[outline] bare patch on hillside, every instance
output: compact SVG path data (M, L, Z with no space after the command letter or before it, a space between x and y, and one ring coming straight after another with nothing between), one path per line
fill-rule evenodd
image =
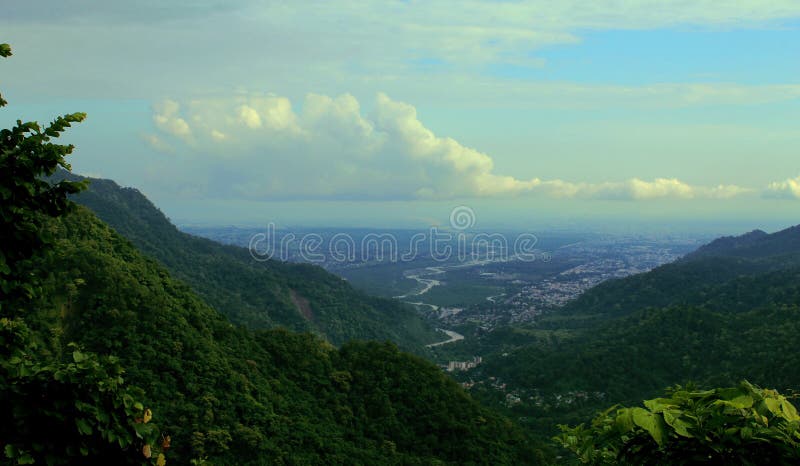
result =
M290 297L292 302L300 313L306 320L314 322L314 315L308 300L295 292L294 290L290 290Z

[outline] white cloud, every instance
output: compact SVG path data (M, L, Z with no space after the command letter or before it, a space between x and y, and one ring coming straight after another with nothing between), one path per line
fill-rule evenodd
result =
M800 176L796 177L770 183L764 192L764 196L771 198L794 199L800 199Z
M180 108L179 104L172 100L164 100L155 110L153 120L157 128L171 135L185 139L191 137L191 130L187 122L179 116Z
M154 134L141 134L142 139L154 149L159 152L166 153L174 153L174 148L170 144L166 143L163 139L158 136Z
M295 113L289 100L279 96L241 95L226 99L193 100L183 107L169 100L158 106L155 121L158 128L177 143L183 141L181 153L191 154L196 166L206 166L210 180L222 173L228 178L218 180L230 196L258 199L453 199L469 197L503 197L533 195L561 198L636 200L671 199L726 199L747 193L747 189L732 185L712 187L693 186L674 178L657 178L651 181L635 178L621 182L577 183L561 180L521 179L496 172L493 159L487 154L447 137L438 136L421 122L414 106L378 93L371 117L365 116L357 99L348 93L334 98L325 95L308 94L299 113ZM175 121L192 121L193 131L175 131ZM157 148L167 143L154 139L150 144Z
M243 123L250 128L260 128L262 125L261 119L257 111L251 107L245 105L239 106L238 112L239 120Z
M211 138L215 141L220 142L225 141L228 137L223 133L215 129L212 129L210 133Z
M567 197L616 200L690 199L729 199L749 192L752 190L734 185L720 185L716 187L693 186L674 178L657 178L652 181L648 181L634 178L623 182L611 182L592 184L584 184L570 185L566 183L557 184L560 190L567 193Z

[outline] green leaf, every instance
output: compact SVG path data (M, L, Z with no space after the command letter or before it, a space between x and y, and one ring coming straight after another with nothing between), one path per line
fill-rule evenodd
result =
M744 392L739 388L730 388L726 389L720 389L718 392L719 399L714 403L730 406L739 409L743 409L752 407L754 403L753 397L749 394Z
M620 433L626 433L631 431L634 427L634 422L631 409L626 408L618 410L617 415L615 421L615 426Z
M659 413L667 409L675 406L674 400L666 398L656 398L658 399L647 400L643 403L649 410L655 413Z
M662 414L665 422L671 427L672 427L677 434L689 438L693 438L693 435L689 431L690 425L680 418L683 413L679 410L664 410Z
M664 427L664 422L661 417L649 411L642 408L632 408L632 414L633 420L635 424L648 432L656 443L660 446L663 446L666 441L666 433Z
M138 423L140 424L134 424L134 430L138 438L144 439L149 437L153 431L152 425L148 424Z
M93 431L92 427L86 420L78 417L75 421L77 427L80 434L85 435L91 435Z
M725 400L721 399L714 402L713 405L722 406L728 406L737 409L747 409L752 407L754 403L753 398L749 395L742 395L730 400Z
M800 421L800 416L798 416L798 412L796 408L792 403L787 400L783 399L781 402L781 411L786 419L790 421Z
M766 406L771 413L778 416L782 415L781 404L780 400L773 398L765 398L763 401Z
M74 351L72 355L75 363L79 363L85 361L90 358L89 357L89 356L79 351Z

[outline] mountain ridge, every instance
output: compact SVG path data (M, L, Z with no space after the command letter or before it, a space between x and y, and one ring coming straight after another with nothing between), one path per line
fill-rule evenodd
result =
M716 255L699 254L681 259L648 272L602 283L561 309L549 311L533 324L508 328L520 337L517 343L484 355L484 362L469 376L483 381L474 392L483 400L502 408L493 392L486 388L488 379L507 384L507 392L521 400L506 412L533 426L534 431L545 432L556 423L581 423L595 410L618 403L629 403L652 396L664 388L678 384L697 383L704 387L734 384L743 378L759 385L792 391L800 390L800 379L794 369L799 362L794 342L800 330L800 260L793 245L799 228L791 227L774 234L752 233L743 240L749 245L736 248L727 238L715 244Z
M217 464L470 464L480 457L497 464L531 461L529 455L536 455L518 429L506 419L479 405L430 361L402 352L392 343L351 341L337 348L309 333L294 333L285 329L251 330L231 324L154 259L145 256L128 241L84 207L48 222L45 228L54 239L54 253L35 257L24 267L41 277L41 294L26 307L25 316L39 345L55 357L72 358L71 345L78 344L82 351L117 359L125 370L125 382L143 390L142 397L163 435L171 437L171 448L166 452L171 464L188 464L193 461Z
M245 248L222 244L182 232L148 199L138 189L122 187L112 180L81 177L62 170L52 179L90 180L89 188L71 199L87 207L144 253L165 265L175 277L186 282L211 305L234 323L256 329L284 326L296 331L312 331L339 345L351 339L391 340L407 350L423 354L425 345L441 338L429 324L410 307L396 301L372 297L354 289L344 280L315 265L286 263L273 260L256 261ZM315 319L307 318L312 313Z
M687 255L685 259L690 260L696 259L701 257L718 256L750 258L763 258L772 256L800 254L800 225L795 225L771 234L765 232L761 230L756 230L737 236L728 236L717 239L699 248L695 251Z

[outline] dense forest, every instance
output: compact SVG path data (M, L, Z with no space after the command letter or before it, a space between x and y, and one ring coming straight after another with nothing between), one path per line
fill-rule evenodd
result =
M317 266L274 261L255 261L246 248L224 245L179 231L158 208L136 189L121 187L111 180L91 179L88 189L74 196L75 201L89 208L102 220L133 243L139 250L162 263L173 276L189 284L204 300L234 323L254 329L263 329L281 326L298 331L312 331L336 345L355 338L393 341L405 350L423 354L424 345L442 339L432 327L411 308L396 301L371 297L353 289L347 282ZM85 178L60 170L50 180L55 181L65 180L80 181Z
M145 402L154 412L162 433L171 437L170 455L180 463L203 458L216 464L283 463L375 464L379 462L425 464L435 459L459 464L494 459L502 463L524 458L523 436L507 422L479 406L432 364L403 353L390 343L349 343L337 349L314 336L279 330L253 332L230 324L152 260L144 258L129 243L83 208L44 225L53 236L55 253L31 261L26 267L41 275L41 297L27 307L24 317L34 336L51 356L70 355L66 345L74 342L84 351L116 358L126 370L124 380L143 389Z
M800 362L795 338L800 332L800 266L797 227L764 236L746 249L768 247L773 254L742 255L745 248L728 237L728 249L712 242L714 255L706 248L681 260L644 274L607 282L593 288L562 309L548 314L534 324L501 329L481 339L484 350L496 348L466 379L482 380L473 389L474 395L502 409L540 435L551 435L559 423L579 424L592 416L593 412L616 403L630 404L658 394L663 388L677 384L694 383L701 387L731 386L742 380L792 393L800 387L800 377L795 369ZM493 377L507 386L499 391L486 382ZM507 393L519 398L509 404Z
M337 348L318 336L281 329L267 330L249 329L232 323L155 260L146 257L127 240L83 207L76 207L66 197L85 188L87 183L51 179L57 168L70 169L64 158L74 149L51 141L86 115L74 114L58 118L47 127L19 122L15 128L2 131L1 185L0 326L0 394L0 409L9 416L0 431L5 464L299 464L494 464L531 463L539 455L519 429L502 417L482 407L433 364L399 350L393 343L351 341ZM314 284L316 270L301 268L309 283ZM356 308L367 306L347 286ZM206 271L212 264L192 264ZM298 272L298 291L305 291Z
M488 352L484 364L461 376L471 384L471 393L425 358L422 346L437 337L421 317L399 303L366 296L316 266L253 261L246 251L181 233L141 193L106 180L88 180L71 174L66 158L74 148L53 141L86 115L77 113L57 118L47 126L21 122L0 132L0 408L7 417L0 427L1 464L394 464L398 465L459 464L734 464L795 464L800 458L800 418L791 400L800 383L796 337L800 328L800 228L721 239L681 260L644 274L604 283L532 324L504 328L463 344ZM10 46L1 44L0 56L11 56Z

